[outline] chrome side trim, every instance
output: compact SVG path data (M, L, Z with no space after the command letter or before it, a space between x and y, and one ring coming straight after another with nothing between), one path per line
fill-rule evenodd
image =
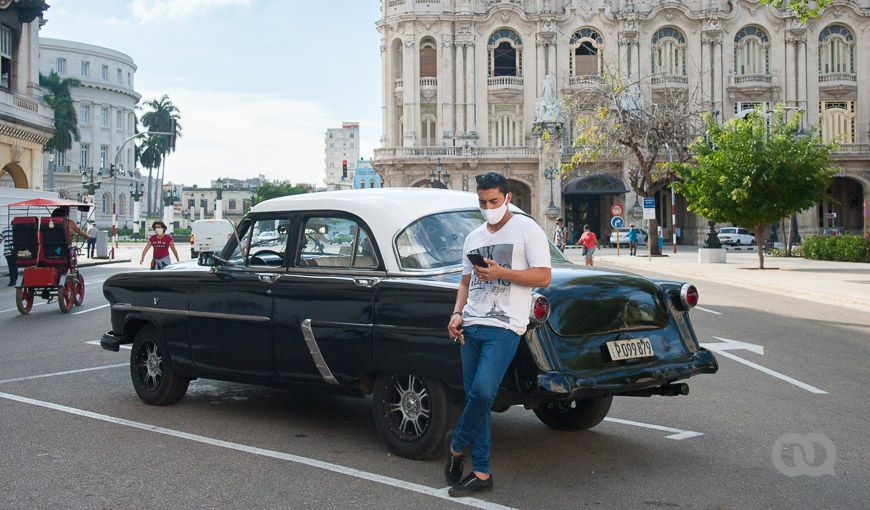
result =
M215 312L194 311L160 308L134 306L128 303L117 303L112 305L112 310L134 311L148 313L156 313L181 316L233 320L237 320L253 322L271 322L271 317L236 314L221 313Z
M339 385L326 363L319 348L311 326L311 319L304 319L301 324L301 329L306 343L313 360L321 376L328 384Z

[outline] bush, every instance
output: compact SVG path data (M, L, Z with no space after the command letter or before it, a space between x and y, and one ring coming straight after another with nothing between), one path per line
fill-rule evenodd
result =
M870 263L870 239L865 239L859 236L849 234L840 236L817 236L806 238L802 245L803 256L808 259L852 262L865 262Z

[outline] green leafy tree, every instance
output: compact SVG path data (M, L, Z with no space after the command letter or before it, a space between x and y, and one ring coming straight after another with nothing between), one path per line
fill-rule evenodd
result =
M733 119L720 126L708 113L705 117L707 132L706 137L699 137L690 147L694 157L691 161L672 165L679 178L675 183L675 189L686 198L689 210L718 222L724 222L754 228L756 239L761 240L763 226L810 207L823 198L834 171L830 155L837 145L823 143L815 129L806 136L801 135L802 111L786 120L784 107L779 104L768 118L759 107L744 119ZM764 270L764 252L758 249L759 268Z
M182 137L182 127L180 123L180 110L176 107L168 96L164 94L161 98L146 101L143 106L148 109L141 117L142 125L150 132L175 132L175 138ZM162 135L146 136L140 149L140 162L142 166L149 169L149 188L151 184L152 169L158 170L156 179L158 183L157 190L162 189L162 181L163 177L160 171L161 166L165 174L165 162L168 155L176 149L172 141L173 137ZM152 193L149 189L149 211L152 207L151 203L156 208L159 192Z
M77 127L78 121L73 101L71 97L71 89L80 86L80 80L73 78L61 79L57 73L53 72L48 76L40 74L39 78L40 86L48 90L48 93L43 96L44 101L54 110L54 123L55 133L45 146L46 151L57 151L61 152L71 149L73 142L80 140L80 135Z
M822 10L833 3L833 0L761 0L762 3L769 5L777 9L790 8L799 19L805 24L809 19L818 17Z
M266 200L279 197L307 193L307 191L303 186L297 185L293 185L289 182L275 183L266 182L255 189L254 193L255 203L259 203Z

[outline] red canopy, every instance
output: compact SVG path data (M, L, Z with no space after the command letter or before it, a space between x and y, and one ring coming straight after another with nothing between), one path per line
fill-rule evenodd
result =
M76 207L80 209L94 207L93 204L78 202L72 200L60 199L51 199L37 198L16 203L8 204L7 207Z

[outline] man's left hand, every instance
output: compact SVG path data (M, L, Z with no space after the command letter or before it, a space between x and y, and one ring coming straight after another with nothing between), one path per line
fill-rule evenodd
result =
M491 259L484 259L488 266L484 267L477 266L473 266L473 270L479 279L487 282L498 279L501 279L506 269L493 260Z

